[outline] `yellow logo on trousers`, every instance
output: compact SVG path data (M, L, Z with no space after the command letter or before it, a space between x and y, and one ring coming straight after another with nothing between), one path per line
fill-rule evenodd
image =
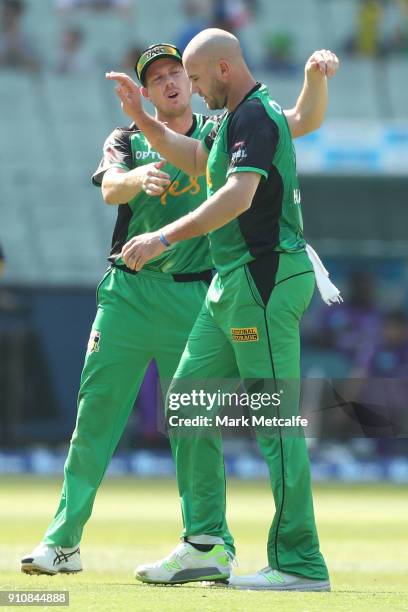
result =
M87 347L87 352L88 354L94 352L99 352L100 342L101 332L97 330L92 330L90 336Z
M232 339L237 342L254 342L259 340L258 330L257 327L248 327L244 328L231 328Z

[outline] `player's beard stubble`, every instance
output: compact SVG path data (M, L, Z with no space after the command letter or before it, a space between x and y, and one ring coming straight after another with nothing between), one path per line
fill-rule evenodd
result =
M213 77L211 81L210 90L208 96L206 96L206 103L209 109L214 110L222 109L226 107L227 103L227 89L226 85L215 77Z

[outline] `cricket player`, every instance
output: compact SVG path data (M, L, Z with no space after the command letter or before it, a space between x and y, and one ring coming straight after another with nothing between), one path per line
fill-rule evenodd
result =
M244 61L238 39L224 30L208 29L194 37L183 54L183 62L194 92L202 96L210 109L227 108L211 132L202 142L175 133L143 111L138 88L125 74L109 73L106 77L120 83L117 91L123 106L156 150L189 175L207 174L208 199L194 211L156 231L132 238L121 251L129 269L140 271L151 260L184 241L207 234L217 274L211 283L206 300L190 335L172 384L172 391L185 390L185 379L206 380L223 377L272 381L298 380L300 376L299 322L312 297L315 283L314 269L308 256L303 235L299 185L288 117L262 84L255 80ZM251 576L232 576L229 561L222 554L223 544L225 481L216 468L219 460L214 453L206 455L199 427L188 435L171 434L184 520L184 541L165 559L136 568L136 578L149 583L176 583L202 579L227 580L232 587L258 589L317 591L330 590L329 576L319 545L314 516L307 449L303 435L286 436L279 426L274 436L258 432L257 441L268 466L276 509L267 543L268 567ZM326 104L327 76L331 75L338 58L333 57L330 64L307 71L307 86L313 83L321 103ZM295 416L298 412L298 395L288 410ZM188 416L189 406L179 410L179 417Z
M64 471L64 483L58 509L39 546L22 559L22 572L51 574L82 571L79 546L84 526L91 514L96 493L126 424L148 364L152 359L156 360L161 378L168 379L173 376L194 322L202 306L212 275L212 266L207 237L199 236L168 248L138 271L126 265L121 255L124 245L134 236L148 232L155 232L161 227L198 208L205 198L205 179L188 174L166 162L138 128L137 124L114 130L105 143L102 161L93 178L94 183L101 186L105 202L118 206L118 215L112 241L111 265L97 288L98 307L89 342L80 386L77 421ZM172 45L156 44L145 50L136 63L136 73L142 85L141 93L155 105L158 124L169 126L173 132L198 141L208 137L215 125L212 119L192 112L190 102L190 84L182 65L181 53ZM295 137L319 126L323 118L325 93L307 85L294 109L288 112L288 119ZM224 480L224 464L219 440L206 441L203 453L213 457L211 464L219 479ZM235 551L232 538L224 524L222 557L227 560ZM319 60L325 65L331 62L330 55L315 55L309 60L308 71ZM321 95L322 104L315 102Z

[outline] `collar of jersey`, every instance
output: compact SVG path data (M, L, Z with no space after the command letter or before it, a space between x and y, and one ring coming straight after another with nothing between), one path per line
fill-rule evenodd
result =
M234 110L234 111L231 112L231 114L235 113L236 111L239 107L241 105L256 91L262 87L262 83L260 82L256 82L255 86L250 90L238 104Z
M192 124L189 129L184 135L188 137L192 135L194 132L197 126L197 119L195 114L193 112L192 119L193 119Z

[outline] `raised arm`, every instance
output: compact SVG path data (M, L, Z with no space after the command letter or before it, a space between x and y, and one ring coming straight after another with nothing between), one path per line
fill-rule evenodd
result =
M123 73L110 72L105 75L108 80L116 81L118 85L115 89L124 111L136 124L156 150L173 165L181 169L189 175L198 176L205 174L208 154L204 147L198 140L184 136L175 132L144 111L141 101L141 95L137 84L127 75Z
M327 79L333 77L339 67L339 61L336 55L327 49L314 52L305 65L305 77L304 84L295 106L291 109L283 111L287 118L293 139L299 137L318 129L322 124L328 104L328 94Z

